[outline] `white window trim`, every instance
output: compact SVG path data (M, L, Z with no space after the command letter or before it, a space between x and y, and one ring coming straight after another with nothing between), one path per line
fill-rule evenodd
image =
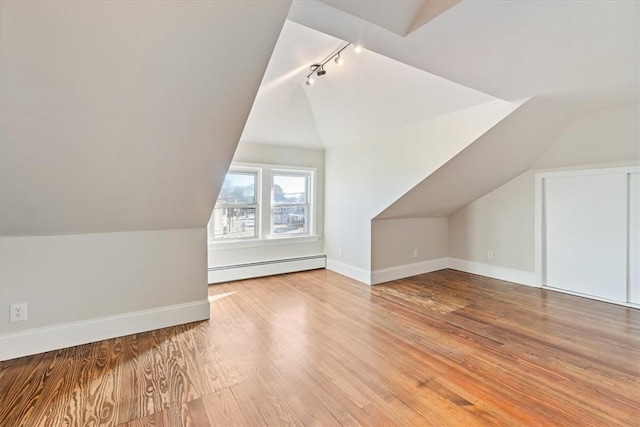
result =
M248 163L233 163L230 167L228 172L253 172L258 171L258 188L256 192L258 210L257 215L260 219L256 225L258 232L258 238L249 238L220 240L213 240L211 233L211 219L208 224L208 245L211 250L258 247L316 242L321 236L316 233L316 223L317 213L316 208L317 168L283 165ZM272 208L271 204L272 198L272 175L273 171L278 172L293 173L297 172L304 173L310 173L309 192L308 196L309 216L308 232L304 234L277 235L271 234Z
M298 235L298 236L283 237L243 240L233 240L222 242L218 241L214 242L208 242L212 250L261 247L309 243L317 242L321 236L317 235L306 235L302 236Z
M270 189L273 193L273 175L308 177L306 193L307 203L283 204L278 206L297 206L304 205L307 209L307 218L306 231L302 233L285 234L281 235L274 233L274 209L276 205L274 202L274 195L270 194L270 205L269 238L273 239L297 237L311 236L315 235L315 212L314 208L315 194L315 170L297 168L271 168L270 174L271 182Z
M232 165L229 169L227 173L247 173L256 174L256 181L254 191L255 199L255 203L251 204L243 204L249 207L255 207L256 211L255 225L256 237L245 237L233 239L214 239L214 229L212 225L213 212L215 212L217 201L214 207L214 211L212 211L212 215L207 225L208 244L215 244L229 242L254 241L260 239L262 231L261 227L262 217L262 192L262 169L258 167L254 167L246 165ZM221 203L219 208L232 208L239 206L236 204Z

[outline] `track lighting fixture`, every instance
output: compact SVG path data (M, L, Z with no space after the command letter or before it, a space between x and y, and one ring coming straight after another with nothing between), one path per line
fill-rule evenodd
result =
M342 47L323 61L318 63L315 63L310 66L310 73L306 77L306 85L310 86L314 84L314 80L312 76L315 74L318 77L324 76L327 72L325 69L325 65L333 59L335 59L335 63L341 65L343 64L343 60L341 54L345 49L351 45L351 43L347 43ZM363 49L359 46L355 46L356 52L359 52Z

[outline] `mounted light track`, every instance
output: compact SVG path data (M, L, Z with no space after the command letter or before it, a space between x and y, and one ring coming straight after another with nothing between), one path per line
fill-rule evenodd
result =
M306 77L306 85L309 86L313 85L315 81L313 77L314 73L318 78L327 74L325 67L325 65L333 59L335 59L335 63L341 65L345 62L340 54L348 47L353 43L347 43L342 47L322 62L312 64L310 67L310 73ZM355 46L356 53L360 52L363 49L359 46Z

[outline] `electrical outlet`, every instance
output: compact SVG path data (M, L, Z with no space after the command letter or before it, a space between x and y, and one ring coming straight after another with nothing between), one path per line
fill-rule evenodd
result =
M487 253L487 258L489 259L493 259L494 257L494 252L491 250L490 249Z
M338 248L338 256L341 257L343 256L343 248Z
M414 249L413 254L413 258L418 258L418 249Z
M14 322L23 321L27 320L27 303L21 303L17 304L10 304L10 322Z

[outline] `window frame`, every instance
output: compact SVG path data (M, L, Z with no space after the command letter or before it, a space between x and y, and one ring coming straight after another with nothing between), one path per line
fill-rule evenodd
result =
M216 200L210 219L207 225L208 231L208 239L209 243L222 243L227 242L250 241L260 239L261 235L261 217L262 219L261 206L262 171L260 168L244 166L236 166L232 165L225 175L225 179L228 174L242 174L255 176L254 185L254 203L238 203L220 202ZM254 226L254 236L228 238L215 238L215 231L214 220L216 209L255 209Z
M311 235L313 220L311 201L313 198L312 191L314 174L311 170L274 168L271 171L270 219L269 226L271 238L282 238L298 236L307 236ZM302 177L306 178L305 203L276 203L274 191L275 187L275 176ZM275 216L275 208L280 207L293 207L295 206L302 206L305 211L305 223L303 232L287 233L276 233L274 220Z
M258 186L256 193L258 223L256 225L257 237L230 239L213 239L213 219L215 208L207 225L208 232L207 236L208 244L214 247L223 248L237 248L266 246L317 241L320 236L316 235L316 184L317 168L313 167L233 162L229 168L228 173L251 171L258 173ZM308 225L305 233L289 233L271 234L272 214L273 210L271 204L273 197L273 174L278 174L283 171L289 174L303 174L308 176L307 183L307 213Z

